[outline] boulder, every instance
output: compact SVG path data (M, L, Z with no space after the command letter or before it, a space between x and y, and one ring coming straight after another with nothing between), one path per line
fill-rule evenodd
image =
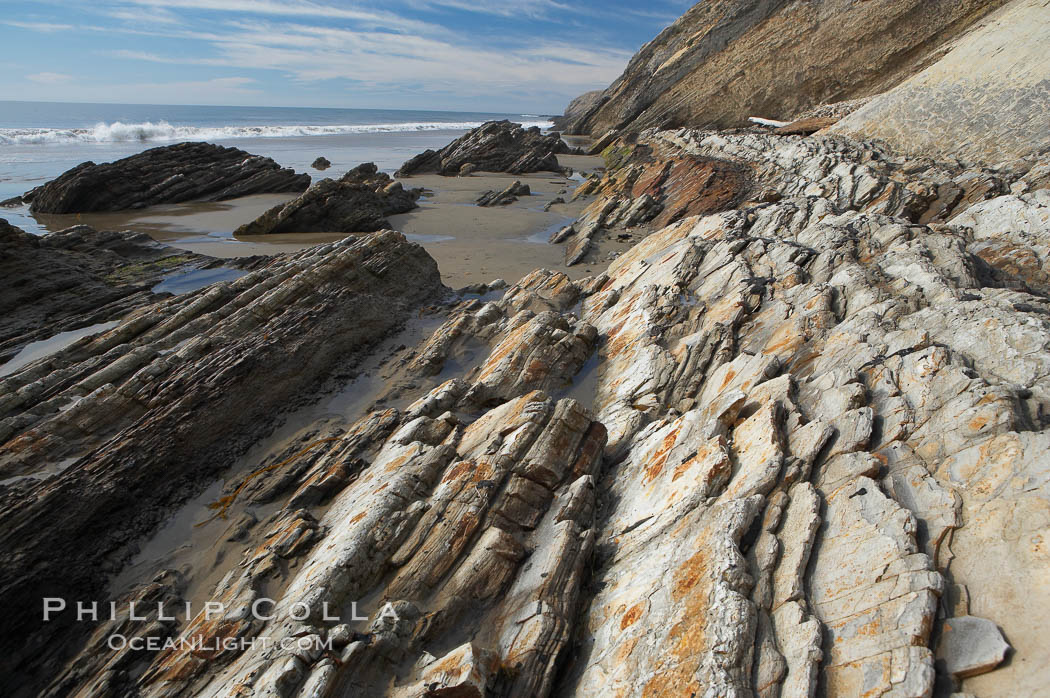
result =
M329 169L331 166L331 162L325 157L322 156L315 159L311 165L312 168L322 171Z
M22 195L33 213L82 213L144 208L148 206L194 201L220 201L254 194L302 192L310 185L310 177L282 167L269 158L253 155L239 149L204 143L182 143L150 149L123 159L99 165L89 161L81 164L49 182Z
M986 619L973 616L960 616L948 619L941 625L941 633L936 652L937 659L943 663L946 672L959 678L974 676L994 670L1005 658L1010 648L996 624Z
M529 186L523 184L519 181L514 181L510 186L499 192L491 190L484 192L476 201L477 205L482 207L507 205L518 200L518 196L528 196L532 194Z
M505 120L489 122L471 131L438 151L428 150L406 161L395 175L399 177L421 174L434 173L449 176L461 174L464 166L473 165L475 170L519 174L541 171L561 171L556 155L571 151L558 134L544 135L538 127L525 129L521 125Z
M423 192L419 189L406 189L388 175L379 171L374 163L366 163L355 167L338 180L326 179L319 181L297 198L272 208L253 221L237 228L235 235L258 235L278 233L334 232L372 232L388 226L387 216L407 212L417 207L416 202Z

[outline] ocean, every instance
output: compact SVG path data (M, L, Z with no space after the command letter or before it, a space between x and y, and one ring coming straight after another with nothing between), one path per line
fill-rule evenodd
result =
M382 170L391 172L412 156L427 149L441 147L468 130L492 119L507 119L530 126L550 127L550 119L537 114L280 107L239 107L57 103L0 101L0 200L12 198L84 161L105 162L125 157L151 147L182 141L206 141L240 148L252 153L270 157L284 166L309 173L317 179L319 174L308 166L320 155L334 163L321 177L335 177L363 162L375 162ZM0 215L40 233L22 210L2 209Z

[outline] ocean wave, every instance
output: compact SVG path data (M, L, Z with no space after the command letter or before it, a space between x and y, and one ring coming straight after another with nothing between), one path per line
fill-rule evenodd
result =
M136 123L117 122L101 123L92 128L74 129L42 128L0 128L0 145L36 144L90 143L221 140L243 138L278 138L366 133L389 133L443 130L467 130L479 126L484 122L424 122L344 125L293 125L199 127L195 126L175 126L165 121ZM553 125L549 120L523 122L526 127L537 126L548 129Z

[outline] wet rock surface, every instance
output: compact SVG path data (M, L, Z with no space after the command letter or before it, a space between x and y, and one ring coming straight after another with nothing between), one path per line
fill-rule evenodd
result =
M296 192L304 191L310 185L310 177L280 166L270 158L250 154L242 150L205 143L181 143L150 149L115 162L100 164L86 162L21 196L33 213L80 213L136 209L155 205L193 201L220 201L254 194Z
M1050 305L1040 271L1050 230L1039 162L985 169L904 156L872 143L831 137L681 130L644 133L579 191L610 226L629 218L640 239L597 275L580 281L539 269L508 288L493 282L447 296L426 253L389 230L279 258L242 279L142 308L113 330L14 374L2 383L0 529L3 545L0 590L26 608L3 637L38 627L39 594L218 603L223 611L130 625L125 615L90 626L73 642L47 625L34 643L8 644L5 669L45 695L336 695L663 696L930 695L937 692L1037 694L1050 678L1042 657L1050 614L1050 562L1044 545L1050 523ZM329 404L277 442L259 440L264 423L327 374L357 372ZM148 538L175 503L210 484L209 497L189 502L174 519L210 522L207 555L179 549L186 537ZM179 646L136 653L103 650L108 634L146 633L203 642L213 651ZM426 323L416 334L377 348L375 338L405 321ZM123 567L138 542L163 554ZM224 648L223 638L268 638L269 642ZM270 598L263 618L245 611ZM122 569L120 589L103 587Z
M98 231L86 226L77 226L44 236L34 236L0 219L0 277L5 281L0 287L0 364L28 343L44 339L59 333L116 319L136 308L159 299L150 289L167 275L219 265L219 260L173 248L154 241L147 235L127 232ZM250 268L260 260L247 258L231 264Z
M436 174L454 176L475 171L501 172L520 174L542 171L561 172L556 155L571 152L558 133L543 134L538 127L526 128L509 121L492 121L475 129L438 151L428 150L406 161L396 173L397 178L418 174ZM462 169L469 165L467 172Z
M416 202L423 192L419 189L406 189L388 175L379 171L374 163L364 163L350 170L338 180L324 179L314 184L298 198L270 209L254 221L241 226L234 233L238 235L258 235L279 233L332 232L372 232L388 226L387 216L408 212L417 206Z

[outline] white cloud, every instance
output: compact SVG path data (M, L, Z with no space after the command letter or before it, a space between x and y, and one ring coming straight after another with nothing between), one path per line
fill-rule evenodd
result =
M57 84L69 82L73 79L72 76L66 74L51 72L41 72L35 74L25 75L26 79L35 82L43 84Z
M426 23L401 16L391 12L350 7L339 7L302 0L128 0L135 4L147 7L161 8L165 10L185 9L274 16L303 17L314 17L334 19L352 20L364 23L370 26L378 26L405 31L419 31L430 27Z
M14 21L5 20L2 23L6 25L29 30L47 33L51 33L70 30L74 28L71 24L67 24L40 22Z
M173 50L171 41L139 42L105 41L126 48L112 49L101 44L96 52L128 61L217 68L232 71L266 71L295 82L290 90L251 90L266 102L287 101L287 92L314 93L330 104L367 96L394 95L390 103L428 105L427 95L457 96L472 104L535 104L534 109L562 104L581 92L606 86L620 75L632 52L568 39L546 38L533 27L519 33L488 36L419 20L417 10L429 10L434 18L447 9L510 17L521 16L547 19L566 27L565 13L586 14L591 8L570 8L558 0L388 0L386 7L397 7L397 12L366 8L350 0L338 5L312 0L98 0L90 11L118 22L72 25L33 23L57 32L64 28L113 37L122 35L177 40L180 48ZM187 91L218 90L218 82L181 84ZM162 101L203 99L170 92ZM243 82L233 87L250 89ZM172 91L180 83L168 83Z
M232 21L227 32L207 35L217 53L216 57L182 56L119 50L108 55L160 63L221 66L239 69L278 70L301 82L343 79L375 86L383 84L418 85L430 90L462 91L466 94L483 94L494 89L527 89L563 87L568 95L575 89L602 86L617 77L630 57L629 52L610 49L586 49L577 44L552 41L493 47L477 45L458 37L442 37L357 30L306 24Z
M184 22L174 13L162 7L135 7L130 6L102 10L102 14L110 18L133 24L146 25L156 24L167 25L180 25Z

